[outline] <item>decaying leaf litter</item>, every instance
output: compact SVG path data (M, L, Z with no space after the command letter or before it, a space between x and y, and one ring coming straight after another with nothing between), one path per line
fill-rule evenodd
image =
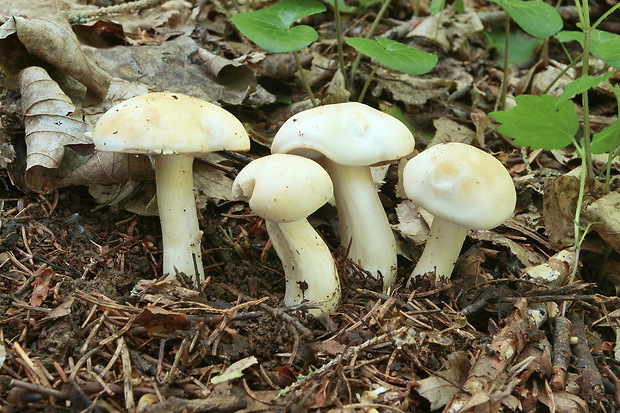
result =
M588 221L605 221L584 239L577 269L571 247L578 163L572 150L526 151L492 130L488 113L496 110L503 72L481 31L493 22L476 13L499 10L486 4L468 2L465 14L455 14L451 7L430 18L427 5L421 3L418 18L409 2L393 2L376 31L404 43L439 55L438 65L426 76L409 76L379 66L364 102L404 118L415 130L418 152L434 142L459 141L487 149L511 171L519 195L515 216L494 230L470 232L451 282L436 284L425 278L403 287L419 256L430 225L429 215L407 200L400 183L405 160L375 171L382 201L399 239L399 286L389 295L342 256L338 243L335 208L322 207L310 220L337 255L343 296L338 312L315 320L302 308L282 308L284 287L281 263L270 246L263 221L229 194L233 178L251 159L266 156L276 130L293 114L311 106L290 55L266 53L241 37L230 22L233 4L170 2L105 15L79 4L47 2L0 2L2 63L0 276L1 282L0 405L4 411L334 411L542 411L612 411L618 407L618 243L614 235L615 197L590 194L585 211ZM200 293L188 287L155 283L161 275L161 242L150 159L95 152L84 135L108 108L135 95L164 90L187 94L220 104L242 120L253 142L249 154L216 153L195 161L194 184L200 209L206 282ZM319 30L319 40L299 53L314 91L324 104L346 100L344 80L336 71L333 18L329 11L303 21ZM509 91L515 94L543 90L563 66L561 50L551 41L547 66L534 59L514 66ZM598 130L616 121L614 97L603 89L593 92L593 129ZM347 36L362 36L378 9L376 4L364 14L350 14L343 23ZM371 71L371 61L361 60L360 87ZM574 27L574 14L567 8L564 25ZM354 61L353 50L346 49L346 59Z

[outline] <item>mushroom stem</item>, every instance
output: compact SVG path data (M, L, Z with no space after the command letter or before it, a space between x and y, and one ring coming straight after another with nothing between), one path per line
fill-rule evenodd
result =
M288 305L300 304L304 300L315 302L319 308L310 310L310 314L317 315L334 311L339 301L340 295L340 287L338 273L332 256L327 245L306 219L286 223L276 223L266 219L266 227L274 248L282 262L285 274L286 284L284 303Z
M451 275L459 255L468 230L463 227L440 218L434 217L431 227L431 230L422 255L412 273L413 277L421 276L428 273L434 273L436 276L436 280L445 279L449 279Z
M162 231L163 253L163 273L167 275L168 280L176 279L176 270L183 273L200 285L205 279L203 270L200 240L202 233L199 229L193 187L193 155L189 154L154 155L159 214Z
M338 213L341 244L344 248L350 247L348 257L375 276L379 273L383 278L384 290L388 290L395 281L397 265L397 255L395 238L385 212L381 203L368 166L343 166L324 157L323 161L332 179Z

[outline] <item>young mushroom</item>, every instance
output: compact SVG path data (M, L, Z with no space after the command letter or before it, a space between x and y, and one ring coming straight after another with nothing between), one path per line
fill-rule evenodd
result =
M310 314L317 315L334 311L340 298L340 286L335 262L327 245L309 223L306 218L330 199L334 195L330 177L321 166L314 161L298 156L282 154L275 154L254 160L241 170L233 184L233 197L249 200L249 205L256 214L265 220L267 230L274 248L281 260L284 268L286 284L284 301L287 306L301 303L306 300L316 304L319 308L310 310Z
M494 228L510 217L516 205L516 190L511 177L501 162L485 152L472 146L460 143L453 142L432 146L411 159L404 168L403 180L406 196L434 216L430 232L424 251L413 272L412 277L420 276L429 273L434 273L437 280L450 278L468 229L480 230Z
M129 99L111 108L98 121L92 133L92 139L98 151L153 155L155 167L158 206L162 232L163 254L163 272L169 280L176 278L176 270L192 278L196 286L205 281L200 242L202 233L199 229L193 187L193 156L221 150L246 151L250 146L249 138L241 122L224 109L211 103L186 95L175 93L151 93Z
M340 103L316 107L299 113L287 120L277 132L272 144L272 153L289 153L316 159L326 168L333 182L342 246L349 251L348 257L372 274L383 278L384 289L388 289L395 281L397 262L396 241L371 176L370 166L389 162L405 156L413 151L415 142L410 130L396 118L361 103Z

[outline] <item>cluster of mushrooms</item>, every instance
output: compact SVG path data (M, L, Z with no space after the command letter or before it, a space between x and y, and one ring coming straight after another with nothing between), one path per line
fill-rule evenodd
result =
M335 261L327 245L309 223L306 218L334 197L338 213L341 244L348 252L348 257L367 273L382 278L385 291L395 283L397 264L396 241L371 176L371 166L392 162L413 153L415 141L409 129L397 119L361 103L342 103L316 107L299 113L288 119L277 132L272 144L272 154L252 161L240 171L233 183L232 192L236 199L247 200L253 212L265 220L267 230L274 248L282 262L286 278L285 305L293 305L308 301L316 306L310 313L316 315L336 310L340 296L340 283ZM158 204L163 244L163 271L173 280L180 271L189 276L199 285L204 279L200 245L201 233L198 224L193 188L192 168L194 156L222 150L247 151L250 147L250 140L242 124L232 114L216 105L179 93L151 93L129 99L113 107L100 118L91 134L97 150L151 155L155 166ZM404 169L403 181L407 197L435 216L424 252L410 278L430 273L442 280L450 277L468 229L480 230L494 228L510 216L516 204L516 191L511 177L499 161L482 150L458 142L434 145L408 161Z

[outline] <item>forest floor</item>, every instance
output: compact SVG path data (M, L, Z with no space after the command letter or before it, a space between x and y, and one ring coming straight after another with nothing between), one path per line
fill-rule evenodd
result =
M501 11L488 3L466 2L468 15L456 15L448 6L439 26L447 35L451 50L412 30L429 16L428 5L421 1L418 18L411 3L394 0L377 27L378 35L393 30L395 40L439 55L438 65L427 75L410 77L381 67L363 102L398 116L414 128L417 154L430 144L455 140L485 149L504 164L514 179L519 201L513 217L490 231L470 231L451 279L439 282L425 276L406 285L429 229L429 216L405 199L400 186L405 159L379 169L380 197L399 242L397 285L386 295L379 280L370 279L346 259L338 241L336 209L328 203L310 218L335 255L342 283L342 299L335 313L314 318L305 307L283 308L284 276L281 263L270 244L263 220L230 194L231 181L249 160L268 155L274 132L292 115L311 106L289 54L268 54L242 37L229 20L234 8L225 1L191 3L176 0L139 10L86 18L85 7L68 0L60 11L55 1L0 1L3 29L0 41L0 314L0 412L414 412L442 411L613 412L620 408L619 298L620 256L595 230L586 236L578 255L573 249L573 215L579 159L571 149L548 151L523 149L494 131L487 115L496 109L503 73L494 45L502 44L500 31L476 13ZM248 154L218 153L195 162L195 178L206 280L198 291L185 283L161 283L161 233L149 160L99 156L84 135L111 104L151 90L186 93L220 104L244 122L253 144ZM316 95L324 103L342 102L345 91L336 74L333 13L329 10L303 20L319 32L319 40L299 53ZM567 62L563 49L552 38L544 50L550 59L541 64L541 49L515 30L515 43L531 50L513 58L509 94L534 93ZM618 111L613 94L595 89L591 100L592 128L599 129L616 121ZM346 36L363 36L379 9L379 4L345 16ZM371 72L370 61L362 59L358 88ZM576 20L568 11L563 15L565 28L575 27ZM608 30L618 32L619 16L610 16ZM16 34L6 34L8 21L16 21ZM354 49L345 48L346 63L353 61ZM70 26L66 15L82 16ZM61 119L71 130L52 126ZM562 282L542 282L548 274Z

